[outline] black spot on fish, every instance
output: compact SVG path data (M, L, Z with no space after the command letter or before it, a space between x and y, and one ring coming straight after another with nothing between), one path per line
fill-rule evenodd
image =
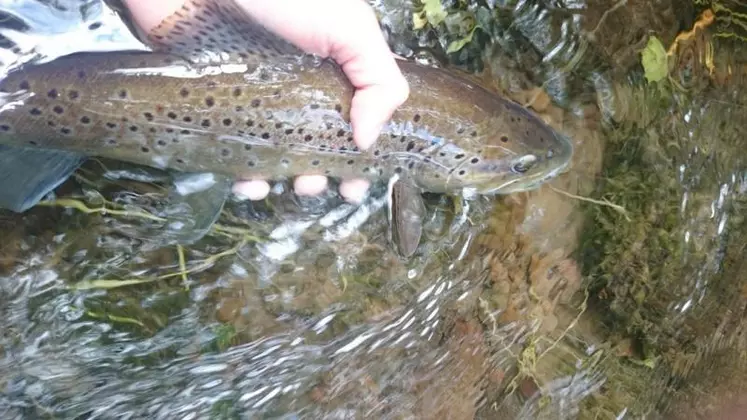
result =
M398 173L402 173L403 169L402 167L396 167L395 169L395 173L400 174Z
M280 98L281 96L281 89L280 91L279 89L274 91L273 96L276 98Z
M60 132L65 135L69 135L71 132L70 128L64 127L60 129Z
M138 127L134 125L133 125L129 127L130 131L134 132L138 131Z
M255 166L255 162L251 160L247 162L247 164L249 167L253 167Z
M183 121L189 123L193 122L192 121L192 118L189 116L185 116L184 118L183 116Z
M311 104L310 107L310 109L315 110L319 108L320 106L317 104Z
M254 125L254 121L250 119L249 118L246 122L246 126L249 127L255 126Z
M128 94L126 90L120 90L119 94L118 94L121 99L123 99L127 98Z
M304 137L304 141L308 141L307 142L312 140L313 138L313 136L309 134L308 134Z
M406 141L406 136L401 136L400 138L400 142L403 143Z
M544 142L545 140L543 136L540 136L539 138L540 142Z
M456 157L453 158L457 159L461 159L464 158L465 155L460 153L454 156Z
M179 164L183 164L186 162L183 159L179 158L178 157L175 161Z
M169 133L173 133L174 131L174 129L172 128L167 128L166 127L165 132Z
M166 146L167 144L168 143L164 140L158 140L157 143L158 146Z
M188 97L190 93L188 89L184 88L182 88L179 92L180 96L184 98Z
M101 27L103 25L99 22L95 22L91 24L88 27L89 30L95 30Z
M245 143L244 148L246 151L250 151L252 149L252 145L248 144L246 144Z
M48 120L50 121L47 121L47 125L51 127L54 127L58 124L54 121L52 120Z
M183 129L185 130L181 130L180 133L184 135L187 135L191 133L190 130L189 130Z
M366 173L370 172L370 168L369 167L365 167L362 172L365 173Z
M337 111L339 113L343 112L342 111L342 106L340 104L336 104L335 107L335 111Z
M115 145L117 144L117 140L115 139L108 139L107 142L107 144L111 145Z
M471 131L471 136L474 137L478 136L477 135L477 131L473 131L472 133Z
M83 124L90 124L91 120L88 116L83 116L80 118L80 122Z
M111 122L107 122L106 125L108 128L113 129L116 127L116 123Z
M180 142L178 137L175 137L171 139L172 143L178 143Z
M459 176L463 176L466 172L465 170L460 170L458 173Z
M177 114L173 112L168 112L167 115L167 117L171 119L175 119L177 118Z
M349 165L353 165L355 163L354 160L350 159L352 160L348 160L347 163Z
M55 99L58 97L58 93L56 89L52 89L47 92L47 96L51 99Z
M4 131L5 132L10 131L10 126L6 124L2 124L1 126L0 124L0 131Z
M415 163L415 162L412 161L408 163L408 168L412 169L414 167Z
M505 143L505 142L509 142L507 141L509 140L507 136L503 135L504 136L501 136L500 140Z
M75 90L70 90L68 93L68 98L71 100L76 100L79 96L79 92Z
M226 118L222 120L223 125L226 126L230 126L232 124L232 120L230 118Z
M145 112L143 115L147 121L153 121L154 117L152 113L148 112Z
M281 164L284 165L289 165L289 160L284 158L285 159L281 159Z
M416 123L420 121L421 120L421 116L419 114L415 114L413 117L413 121Z
M229 149L225 148L224 147L221 151L221 155L224 157L226 157L230 156L231 153Z
M206 106L211 107L213 107L215 103L215 101L213 97L211 96L209 96L205 98L205 102Z
M415 147L415 143L412 141L410 142L409 142L406 148L406 151L410 151Z
M310 163L314 166L318 166L320 163L320 161L318 160L314 160Z
M378 156L380 155L380 151L379 150L375 150L374 152L374 156Z
M277 129L281 129L283 125L281 122L277 122L276 124L275 122L275 128Z
M31 140L27 142L29 143L28 144L32 146L36 146L39 144L36 141L32 140Z
M150 151L150 149L148 147L144 146L140 148L143 153L149 153Z
M150 127L152 128L149 128L149 131L152 133L156 133L157 131L158 130L154 127Z
M25 81L20 82L19 87L22 90L29 90L30 86L28 82L28 81L23 80Z
M266 132L264 133L262 133L261 138L265 139L269 139L270 137L270 133Z
M33 108L28 112L32 115L37 116L42 114L42 111L37 108Z
M475 157L476 158L472 158L471 161L472 164L477 164L479 162L479 158Z
M510 116L510 121L512 122L516 122L516 119L512 116L511 118Z
M295 129L290 128L285 130L285 134L288 135L293 134L294 130Z
M239 106L241 105L237 106L236 105L235 110L237 112L243 112L243 106Z
M344 137L346 134L345 130L341 129L339 131L338 129L337 136L340 137Z
M260 106L261 105L261 101L259 99L255 99L251 101L250 106L254 108L256 108Z
M232 93L234 97L238 97L241 96L242 92L240 88L234 88Z
M353 142L354 139L353 136L349 136L347 139L347 142Z
M441 157L445 157L446 155L446 153L444 152L440 152L439 155Z
M62 114L64 111L63 107L59 106L55 106L54 108L53 106L53 111L58 114Z
M211 126L211 121L208 119L203 119L201 122L201 126L206 128Z
M298 128L297 131L298 134L303 134L304 130L303 128Z

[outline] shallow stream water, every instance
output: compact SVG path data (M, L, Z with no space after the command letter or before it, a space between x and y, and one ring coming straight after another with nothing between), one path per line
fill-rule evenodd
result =
M580 3L443 1L443 20L412 29L423 7L407 0L372 1L394 52L427 63L460 67L494 90L530 107L575 144L572 169L536 192L466 202L461 208L448 197L429 196L425 241L410 261L399 259L389 244L382 188L359 209L343 203L333 190L318 198L295 198L284 183L275 185L269 199L261 203L230 202L215 229L197 244L182 248L171 243L166 224L132 214L84 212L69 206L39 206L23 215L0 212L0 415L3 419L216 418L512 418L713 418L715 411L744 399L744 316L747 305L745 206L747 202L745 55L736 15L717 8L715 24L698 25L703 6L675 7L669 1ZM78 51L143 48L114 10L100 1L0 1L2 70ZM116 170L145 171L113 162L91 161L54 194L94 208L111 203L156 214L185 217L162 200L161 174L138 172L149 183L113 179ZM666 80L651 84L644 79L640 53L653 33L667 49L681 33ZM456 53L446 50L472 35Z

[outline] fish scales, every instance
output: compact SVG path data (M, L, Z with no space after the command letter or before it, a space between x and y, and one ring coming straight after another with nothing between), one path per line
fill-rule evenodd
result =
M410 85L411 95L384 126L376 144L364 152L355 147L349 118L354 89L336 64L296 53L258 27L241 23L230 10L210 2L193 1L190 8L166 20L151 39L162 47L155 52L121 52L76 54L11 72L0 84L0 144L33 148L64 150L186 172L215 172L241 179L285 179L303 174L376 180L399 174L425 191L444 193L471 187L482 193L504 193L532 188L567 166L573 147L528 110L453 73L404 61L398 63ZM200 49L218 52L203 62L193 54ZM250 47L237 54L239 39Z

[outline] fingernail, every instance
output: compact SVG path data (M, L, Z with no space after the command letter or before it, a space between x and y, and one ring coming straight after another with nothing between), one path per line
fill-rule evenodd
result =
M360 204L367 194L370 183L368 180L362 179L354 179L348 180L342 182L339 188L340 193L346 201L355 204Z
M231 191L238 197L244 199L248 199L254 201L262 200L269 194L270 188L269 184L262 180L253 180L249 181L241 181L234 184Z
M313 196L321 194L327 187L327 177L320 175L308 175L297 177L294 182L294 190L297 195L308 196Z

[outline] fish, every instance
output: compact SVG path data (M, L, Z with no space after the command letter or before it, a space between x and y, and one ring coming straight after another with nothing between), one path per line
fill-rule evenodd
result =
M534 189L566 169L573 155L573 144L526 108L475 83L457 71L425 66L406 60L396 60L410 87L411 95L384 126L376 143L365 151L356 147L349 118L354 88L335 61L307 54L267 30L231 1L191 0L147 35L150 51L80 52L10 71L0 84L0 207L23 213L70 176L89 157L100 157L184 173L212 173L228 180L285 180L302 174L344 178L362 178L377 182L398 176L403 190L447 194L474 193L484 195L507 194ZM410 192L397 198L399 202L421 199Z

